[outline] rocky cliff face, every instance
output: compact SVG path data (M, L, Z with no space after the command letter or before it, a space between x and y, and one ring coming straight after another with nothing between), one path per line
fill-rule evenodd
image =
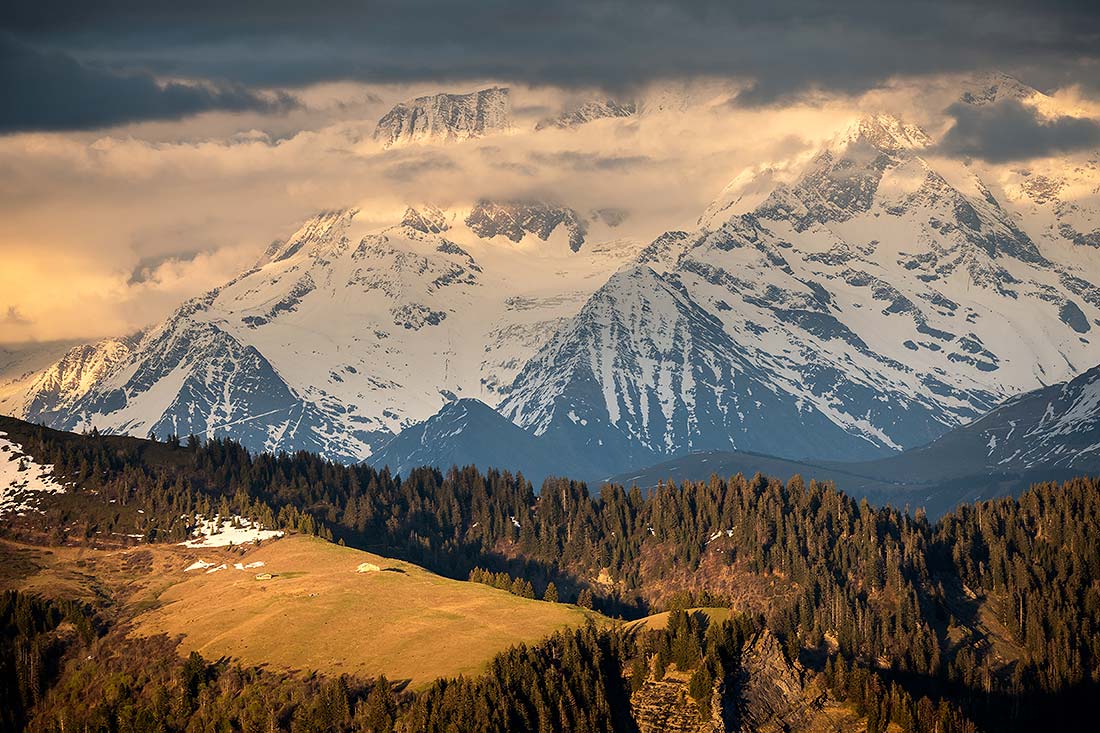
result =
M722 699L717 687L709 716L705 714L687 694L688 685L686 680L667 676L664 680L648 680L632 697L631 702L634 718L640 733L720 733L727 729L721 718Z
M572 209L539 202L503 202L479 201L466 219L467 226L482 238L491 238L498 235L503 236L514 242L519 242L529 233L545 242L560 225L567 233L570 247L576 253L584 243L587 230L585 221Z
M767 731L786 731L807 730L825 701L825 693L809 682L806 671L797 661L792 663L787 660L775 636L766 629L744 648L741 659L742 671L736 689L737 730L754 733L763 733Z
M649 680L633 694L631 701L633 716L641 733L721 733L727 731L746 733L769 733L781 731L815 731L820 718L819 714L826 702L826 694L810 681L806 670L797 662L792 663L787 660L777 639L766 629L749 642L742 651L741 672L736 680L715 682L709 709L703 710L688 696L688 675L672 672L661 680Z
M583 125L598 119L630 117L636 114L637 110L636 104L632 102L624 104L609 99L604 101L590 101L563 112L559 116L542 120L536 126L536 131L550 128L568 129Z
M400 103L394 107L378 121L374 136L385 147L415 142L454 142L482 136L491 132L505 130L510 126L510 97L508 88L493 87L466 94L435 94Z

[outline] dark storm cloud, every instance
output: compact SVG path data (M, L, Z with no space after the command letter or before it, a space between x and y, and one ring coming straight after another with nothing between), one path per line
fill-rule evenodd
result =
M992 105L976 106L963 103L955 103L947 110L955 122L940 142L940 149L947 154L975 157L991 162L1006 162L1100 148L1100 121L1066 116L1050 119L1044 117L1035 109L1016 100L1006 100Z
M259 95L238 84L217 87L175 83L159 84L146 72L118 72L83 64L62 52L41 51L0 33L0 97L4 100L0 108L0 132L87 129L134 121L156 119L175 119L210 110L244 111L249 110L272 111L293 106L293 100L285 94L276 95L274 99Z
M1090 81L1082 66L1100 58L1100 15L1094 1L954 0L886 0L735 2L724 0L385 0L265 0L215 1L142 0L42 0L9 4L0 11L0 27L37 45L55 47L108 68L130 69L238 83L254 88L285 88L329 79L454 84L481 78L572 86L601 86L610 91L627 91L649 81L706 75L737 76L751 85L740 102L764 105L814 88L857 93L892 76L996 68L1019 72L1034 69L1050 82Z

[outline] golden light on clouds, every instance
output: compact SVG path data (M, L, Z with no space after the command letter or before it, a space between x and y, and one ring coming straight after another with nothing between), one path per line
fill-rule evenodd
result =
M614 207L630 212L622 235L647 240L670 228L690 228L709 202L746 167L787 167L849 123L863 109L893 108L935 132L944 124L936 115L958 83L950 78L923 95L901 82L856 98L820 94L796 104L746 109L730 104L737 87L727 82L656 86L645 92L650 102L645 114L563 130L533 131L536 121L584 98L599 98L600 90L513 87L514 132L447 146L419 145L384 150L371 137L377 117L396 102L439 87L375 87L346 83L320 85L295 92L304 105L285 115L209 113L180 122L147 122L98 133L35 133L0 136L0 218L0 252L5 266L0 270L0 342L96 337L129 333L164 316L182 301L219 285L246 269L273 240L290 235L300 221L321 210L356 204L381 227L391 223L406 204L426 202L446 207L470 206L478 198L555 200L583 211Z

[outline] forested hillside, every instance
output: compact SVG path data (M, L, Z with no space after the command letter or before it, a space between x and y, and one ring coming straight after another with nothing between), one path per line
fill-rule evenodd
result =
M0 617L4 621L2 683L6 701L2 729L54 733L70 730L141 733L213 730L367 733L420 733L536 731L646 731L646 692L662 685L681 686L688 691L678 718L704 727L708 721L737 726L763 714L773 716L755 722L807 723L825 720L819 706L800 707L799 689L788 706L773 710L752 700L752 691L770 681L758 678L756 651L773 637L747 616L711 623L703 613L675 612L664 629L599 629L594 625L555 634L538 645L517 647L497 657L482 677L442 679L420 692L406 692L383 677L369 679L275 672L221 660L210 662L195 652L180 658L166 639L130 639L117 630L100 629L91 609L8 592L0 600ZM866 668L831 663L811 687L828 686L836 701L830 708L860 717L872 733L886 730L892 722L906 731L970 733L976 729L953 704L915 698ZM775 661L788 671L790 662L780 655Z
M238 514L275 526L318 534L466 579L474 569L511 575L519 592L544 597L551 582L562 601L588 600L605 613L630 617L671 607L724 604L749 614L781 640L789 656L835 678L838 669L864 668L914 698L951 699L982 729L1029 730L1040 720L1077 721L1100 683L1100 484L1091 478L1036 486L1021 496L962 508L933 525L921 514L854 502L832 486L792 477L787 483L757 475L662 487L648 495L609 484L593 496L584 484L549 478L538 493L520 476L469 467L450 471L414 470L403 480L365 466L343 467L308 454L252 456L233 441L149 441L64 434L23 425L18 436L27 452L83 487L4 527L8 537L70 543L178 541L186 536L193 515Z

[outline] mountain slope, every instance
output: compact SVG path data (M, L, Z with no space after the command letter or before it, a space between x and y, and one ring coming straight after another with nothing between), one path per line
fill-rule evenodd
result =
M675 275L662 276L643 264L619 270L589 301L579 314L537 354L517 377L512 392L500 406L503 413L518 424L559 445L572 445L610 473L636 464L650 456L669 455L701 449L739 447L754 450L784 442L795 455L829 452L860 454L862 442L843 431L820 412L805 409L770 387L767 369L744 358L739 344L723 329L720 321L690 298Z
M1041 249L1019 224L1020 215L996 199L977 174L931 157L931 140L923 131L887 115L872 115L856 122L822 151L791 181L766 186L741 180L708 210L696 232L670 232L654 241L637 259L677 286L681 303L688 303L719 347L722 364L753 364L749 381L707 382L683 403L705 411L712 398L721 420L707 416L679 427L668 397L655 399L662 374L685 374L686 361L678 348L652 349L646 341L670 326L661 320L640 323L630 344L617 336L589 346L544 350L521 374L501 410L520 424L545 433L557 398L575 391L586 395L586 410L576 409L577 425L605 423L630 436L637 446L663 456L702 448L735 447L789 458L852 459L923 444L980 415L1008 396L1075 374L1084 365L1100 361L1100 351L1088 336L1100 316L1093 271L1056 250ZM606 323L628 323L634 312L653 312L628 299L596 304L599 292L589 305L614 312L603 316ZM563 326L550 343L578 341L576 322ZM559 421L555 424L583 436L592 429Z
M1100 365L1064 383L1045 387L1007 400L986 415L953 430L926 445L909 449L899 454L872 461L792 461L766 455L727 451L700 451L612 477L611 481L650 489L662 481L702 481L714 474L725 477L740 473L749 476L757 472L786 477L799 473L806 479L828 480L849 495L869 498L879 504L923 506L934 518L965 502L1017 494L1035 482L1063 480L1082 475L1100 474Z
M469 396L496 403L547 331L575 313L587 296L638 249L631 240L608 239L611 226L595 220L581 227L571 209L527 203L525 211L547 214L523 219L517 231L486 231L472 210L444 211L428 206L407 209L397 224L379 229L363 223L357 208L319 213L285 241L275 242L251 268L225 285L183 305L169 318L135 337L77 348L41 375L15 414L59 428L147 435L235 436L252 450L312 450L341 461L360 461L405 427L426 419L457 396ZM511 211L510 205L483 201L476 210Z
M547 118L536 124L536 131L551 128L568 129L577 127L599 119L631 117L637 113L637 105L633 103L622 104L610 99L600 101L589 101L563 112L556 117Z
M1045 474L1056 477L1072 474L1100 473L1100 366L1088 370L1070 381L1036 390L1010 399L986 415L951 432L930 444L881 461L869 462L860 467L861 471L909 476L916 481L930 481L950 477L1005 473L1028 475Z
M504 470L519 471L538 488L548 475L561 473L562 467L559 457L547 442L522 429L479 400L467 398L450 402L429 419L405 429L370 457L369 462L378 469L387 466L394 473L407 476L411 469L423 466L433 466L445 471L452 466L476 465L484 470L493 467ZM589 475L582 472L576 476Z

